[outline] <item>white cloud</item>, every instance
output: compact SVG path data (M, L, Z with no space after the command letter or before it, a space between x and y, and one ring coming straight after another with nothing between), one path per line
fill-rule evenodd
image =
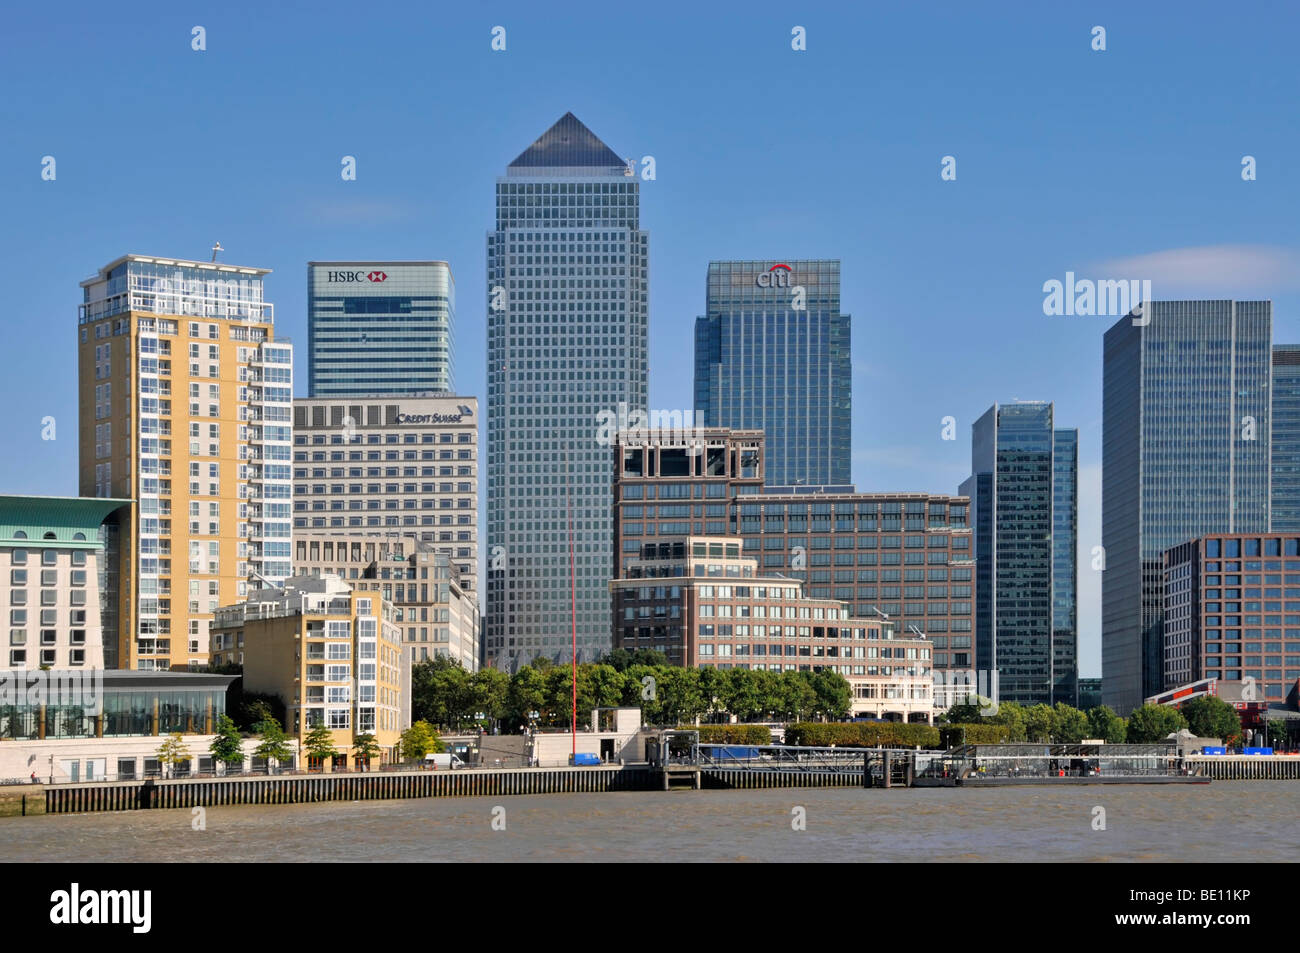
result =
M1243 293L1254 300L1275 291L1300 287L1300 251L1280 246L1226 244L1171 249L1105 261L1093 266L1090 270L1101 277L1150 280L1154 297L1158 300L1168 300L1192 295L1227 297Z

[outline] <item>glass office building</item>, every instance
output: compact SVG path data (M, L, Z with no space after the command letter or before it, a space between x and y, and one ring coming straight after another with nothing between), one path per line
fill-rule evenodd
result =
M511 672L540 654L561 662L571 657L571 618L576 614L578 658L591 660L610 649L609 584L612 561L610 439L601 429L602 415L647 408L647 235L639 225L639 182L624 161L569 112L510 164L496 186L496 227L487 237L488 353L488 421L487 612L483 662ZM570 606L570 500L576 586Z
M443 261L410 261L406 262L309 262L308 267L308 347L309 396L322 398L448 392L453 389L453 331L456 291L449 264Z
M850 316L840 311L840 262L836 260L791 260L783 261L714 261L708 267L706 314L697 318L695 332L695 409L703 415L705 426L764 430L767 444L768 485L834 486L851 493L851 391Z
M1271 301L1204 300L1149 302L1141 316L1127 315L1108 330L1104 337L1102 535L1105 558L1102 592L1103 691L1105 703L1123 715L1163 689L1163 551L1206 533L1263 532L1269 528L1270 468Z
M972 427L972 473L959 492L971 497L976 545L976 669L998 672L998 699L1026 704L1075 703L1077 695L1077 580L1075 550L1077 539L1077 429L1054 429L1054 405L1049 402L1022 402L991 407Z
M1291 533L1300 532L1300 345L1274 345L1272 352L1272 403L1271 436L1272 481L1271 486L1271 527L1274 532Z

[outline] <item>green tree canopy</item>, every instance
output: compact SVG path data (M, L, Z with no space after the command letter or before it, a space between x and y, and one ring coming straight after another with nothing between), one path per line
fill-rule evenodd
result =
M506 694L506 709L509 717L522 724L527 724L528 714L533 711L541 712L545 705L545 686L544 677L538 669L531 666L525 666L510 678Z
M1002 725L1008 727L1008 740L1012 742L1024 742L1027 738L1026 709L1018 703L1009 701L999 703L997 712L985 719L989 723Z
M1205 695L1193 699L1181 705L1181 711L1187 723L1189 730L1199 737L1222 739L1227 744L1234 744L1242 734L1241 720L1237 710L1230 704L1215 696Z
M493 668L482 668L469 677L469 701L475 713L484 712L490 720L503 719L507 713L507 701L510 679L505 673Z
M156 757L160 763L173 765L189 761L191 757L190 751L184 742L182 732L173 732L164 739L157 750Z
M234 721L228 715L223 714L218 717L215 734L209 749L209 753L214 760L229 765L242 765L244 755L241 735Z
M1102 705L1088 711L1089 737L1103 740L1109 744L1118 744L1126 742L1127 732L1127 722L1107 706Z
M287 763L292 759L293 753L280 722L274 718L265 720L256 726L256 732L260 739L259 743L253 752L255 757L266 759L269 764L272 760L281 766Z
M375 736L369 733L364 733L354 737L353 747L357 760L363 762L369 762L380 755L381 749Z
M401 755L404 759L417 761L423 759L426 754L444 752L445 746L431 724L424 721L418 721L402 732L400 742Z
M1060 702L1053 707L1055 725L1052 739L1059 744L1076 744L1089 737L1090 726L1087 715L1078 709Z
M1024 715L1026 739L1031 742L1050 742L1054 734L1056 725L1056 718L1054 710L1046 704L1036 704L1025 709Z
M948 722L954 724L980 724L984 719L981 713L981 705L967 702L956 704L947 710L945 717Z
M1133 710L1128 719L1127 739L1131 743L1153 743L1163 741L1171 734L1187 727L1187 721L1179 711L1171 707L1152 704L1145 704Z
M837 672L826 670L813 674L812 685L817 699L816 708L818 713L832 720L842 719L850 711L852 704L852 688L846 679Z
M339 753L334 743L332 731L323 722L314 726L304 738L304 748L309 756L322 761L332 758Z

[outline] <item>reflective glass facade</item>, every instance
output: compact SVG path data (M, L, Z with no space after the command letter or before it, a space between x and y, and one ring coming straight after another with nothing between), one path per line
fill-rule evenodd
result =
M1060 701L1077 706L1078 678L1077 599L1078 474L1078 431L1074 429L1056 429L1053 435L1053 496L1052 567L1053 703Z
M706 315L697 318L695 334L695 404L706 426L763 430L766 436L768 485L843 485L851 483L851 399L850 316L840 312L840 262L836 260L791 260L783 261L715 261L708 265Z
M310 262L308 268L309 393L311 397L339 397L447 392L453 389L453 335L455 288L449 265L440 261L418 262Z
M571 491L576 587L577 649L580 661L592 659L610 649L609 596L611 550L610 440L600 421L625 408L647 408L647 235L639 226L639 182L622 159L568 113L510 165L496 185L496 227L487 238L488 356L488 569L484 662L511 671L539 655L567 661L571 650L569 507Z
M1077 430L1054 430L1054 406L1046 401L993 406L974 424L972 438L972 475L960 490L972 499L977 565L976 668L999 672L998 699L1027 705L1075 702L1077 675L1077 575L1074 555L1077 539Z
M1106 566L1103 576L1103 687L1105 703L1123 715L1162 689L1163 551L1205 533L1266 531L1269 525L1271 336L1271 302L1205 301L1150 302L1142 318L1126 316L1109 329L1104 338L1102 539Z
M1300 345L1274 345L1272 355L1272 407L1271 430L1272 484L1271 529L1276 532L1300 532Z

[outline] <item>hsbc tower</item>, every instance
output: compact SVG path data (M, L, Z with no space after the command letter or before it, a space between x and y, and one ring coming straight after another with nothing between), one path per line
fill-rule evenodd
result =
M362 262L308 262L308 387L311 398L395 395L451 391L454 387L452 368L455 287L449 264L444 261Z

